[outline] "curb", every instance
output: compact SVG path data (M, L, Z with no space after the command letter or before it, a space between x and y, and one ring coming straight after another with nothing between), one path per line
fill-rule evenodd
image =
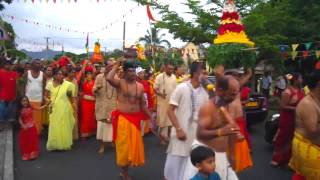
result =
M3 165L2 170L3 174L1 174L0 179L1 180L14 180L14 173L13 168L14 170L13 157L13 137L12 126L10 125L1 132L4 142L3 147L3 157L0 157L0 159L3 159Z

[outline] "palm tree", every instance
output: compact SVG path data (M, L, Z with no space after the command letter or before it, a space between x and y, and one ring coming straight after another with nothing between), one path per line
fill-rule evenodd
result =
M143 37L139 38L139 42L143 42L147 45L157 45L166 44L169 49L171 47L171 43L167 40L166 40L162 38L166 35L164 33L159 36L160 31L161 30L155 27L152 27L151 30L151 34L149 29L148 31L147 29L147 35L146 35Z

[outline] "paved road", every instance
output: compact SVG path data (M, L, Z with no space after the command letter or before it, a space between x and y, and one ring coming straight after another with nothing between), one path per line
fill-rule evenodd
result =
M40 158L34 161L26 162L20 160L19 152L17 150L17 141L15 141L15 174L16 180L101 180L118 180L119 171L115 165L115 154L113 149L108 149L106 153L102 156L97 154L98 144L94 138L90 139L85 142L77 142L74 146L73 150L65 152L47 152L45 149L45 138L42 138L41 150L41 154ZM271 146L265 143L263 137L264 133L263 124L257 124L251 129L253 144L253 151L254 167L246 171L239 175L240 180L290 180L291 172L286 169L273 168L268 165L271 157L272 151ZM146 166L130 170L130 174L134 177L135 180L162 180L163 169L165 160L165 148L159 145L159 141L153 136L145 136L146 162ZM15 136L15 140L17 140L17 136Z

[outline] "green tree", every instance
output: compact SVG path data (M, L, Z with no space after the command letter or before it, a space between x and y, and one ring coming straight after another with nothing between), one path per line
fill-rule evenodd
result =
M29 59L31 58L23 52L16 49L7 49L7 52L8 56L13 57L11 58L18 59L19 61Z
M147 45L154 45L158 46L164 44L166 44L169 49L171 47L171 43L168 40L162 39L165 35L164 33L160 35L160 29L156 27L152 27L151 29L151 33L148 29L147 32L147 34L143 37L139 38L139 42L143 42Z
M5 40L4 43L5 48L8 49L15 49L16 47L15 41L16 35L13 28L11 24L5 21L3 21L0 17L0 22L1 22L0 24L7 33L9 37L9 40Z
M5 4L9 4L13 1L11 0L0 0L0 10L3 10L4 8L4 4L7 3Z
M259 49L258 60L264 60L276 67L275 70L284 70L283 61L280 56L279 45L284 44L288 44L320 41L320 36L318 28L320 25L320 0L271 0L267 1L263 0L236 0L236 5L246 27L246 31L248 35L256 44ZM224 0L211 0L215 5L213 9L204 8L198 0L186 0L185 4L189 9L189 13L194 15L193 19L188 21L183 18L177 13L169 9L169 5L165 5L154 1L149 4L159 11L162 18L155 26L161 28L167 29L177 38L187 42L192 42L196 44L210 43L211 44L216 35L216 29L218 28ZM142 4L146 4L147 0L135 0Z

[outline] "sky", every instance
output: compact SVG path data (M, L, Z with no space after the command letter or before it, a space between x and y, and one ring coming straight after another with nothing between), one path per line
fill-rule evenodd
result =
M85 53L85 46L87 33L68 32L52 29L42 26L27 23L18 19L26 19L41 23L53 25L59 27L76 30L84 32L90 32L95 31L95 33L89 35L89 49L93 52L94 44L98 39L103 51L108 51L122 48L123 22L126 21L126 39L125 44L128 46L135 44L139 38L145 35L147 30L150 28L145 6L140 6L135 2L131 0L102 0L98 3L94 0L79 0L75 4L73 0L69 4L67 0L59 0L54 4L52 0L47 3L43 0L37 0L33 3L29 0L14 0L12 4L6 5L4 10L0 14L4 14L16 17L13 19L6 17L1 17L7 22L11 23L18 37L16 41L18 45L18 49L26 49L30 51L40 51L46 48L46 42L45 37L49 37L49 49L62 50L62 44L65 51L77 53ZM189 9L182 3L186 0L157 0L163 3L168 4L170 9L175 11L187 20L191 20L193 16L186 13ZM173 36L166 30L160 32L166 34L165 39L169 40L174 47L181 47L187 43L177 39L173 39ZM151 10L156 20L161 20L161 17L156 10ZM200 0L205 5L208 1L206 0ZM101 29L108 26L108 29Z

